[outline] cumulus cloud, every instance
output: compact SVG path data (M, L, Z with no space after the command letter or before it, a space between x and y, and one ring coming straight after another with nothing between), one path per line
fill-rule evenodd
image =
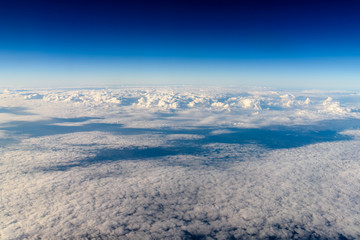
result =
M256 120L267 125L277 123L283 118L285 124L305 123L332 118L359 117L359 95L347 93L330 93L323 92L319 94L308 92L264 91L251 91L245 92L240 89L230 89L213 88L203 89L161 88L157 89L147 88L128 88L130 89L58 90L26 90L20 91L12 90L0 96L2 103L9 107L20 104L40 116L55 116L59 117L96 115L101 116L106 115L107 120L113 117L118 118L119 111L129 116L136 112L136 116L140 114L167 113L173 113L174 117L193 118L194 122L198 121L200 114L205 118L214 118L216 123L240 125L253 127ZM144 124L140 117L138 122L140 126ZM136 121L128 121L133 126ZM241 115L241 122L236 121ZM197 112L197 116L193 117L194 112ZM159 124L165 124L170 122L163 123L159 120ZM225 114L218 114L220 112Z
M128 89L31 90L27 91L9 90L7 94L0 94L2 107L8 109L21 108L32 115L24 115L11 111L1 113L0 138L10 143L0 145L0 186L1 190L0 213L0 239L247 239L360 239L360 189L359 174L360 164L359 113L351 110L359 108L356 101L346 102L348 93L329 93L264 91L244 92L239 90L166 88L159 89L132 88Z

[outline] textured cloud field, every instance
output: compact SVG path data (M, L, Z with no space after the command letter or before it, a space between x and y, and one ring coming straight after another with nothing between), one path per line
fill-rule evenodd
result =
M356 239L360 238L360 92L278 91L264 89L250 90L215 88L133 88L114 89L0 89L0 239Z

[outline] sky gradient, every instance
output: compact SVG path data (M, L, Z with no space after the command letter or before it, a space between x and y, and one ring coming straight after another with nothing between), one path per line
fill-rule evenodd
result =
M276 1L115 1L18 1L2 0L0 6L0 84L4 86L42 86L46 87L59 86L110 85L135 84L190 84L232 86L263 86L291 88L355 89L360 90L360 2L347 0L343 1L302 1L298 0Z

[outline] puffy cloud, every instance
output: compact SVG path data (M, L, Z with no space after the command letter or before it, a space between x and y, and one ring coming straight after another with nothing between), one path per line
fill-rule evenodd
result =
M197 111L204 115L214 113L212 117L219 118L218 111L223 111L231 113L224 121L230 124L239 116L244 120L254 124L252 113L258 114L257 119L266 118L271 122L271 118L275 118L274 122L279 121L278 117L283 114L294 123L305 121L323 120L327 118L358 117L359 113L358 95L347 93L325 93L318 94L311 92L260 91L246 92L235 89L230 90L214 88L203 89L161 88L157 89L135 88L128 89L68 90L43 90L11 91L7 94L0 96L3 102L9 107L16 103L28 108L41 116L50 115L60 117L59 109L67 108L62 117L72 115L83 115L96 114L100 116L107 115L107 119L113 113L124 112L129 113L145 111L149 113L166 112L175 113L179 116Z
M341 107L339 102L335 101L330 97L329 97L325 100L324 100L322 104L323 108L323 109L319 110L322 111L327 112L331 114L335 114L342 115L347 112L347 110Z

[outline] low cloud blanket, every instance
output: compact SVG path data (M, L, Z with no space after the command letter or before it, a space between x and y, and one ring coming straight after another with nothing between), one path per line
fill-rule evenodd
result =
M112 89L0 89L0 239L356 239L360 238L360 92L285 91L258 89L249 90L217 88L194 89L189 87L153 88L128 87Z

